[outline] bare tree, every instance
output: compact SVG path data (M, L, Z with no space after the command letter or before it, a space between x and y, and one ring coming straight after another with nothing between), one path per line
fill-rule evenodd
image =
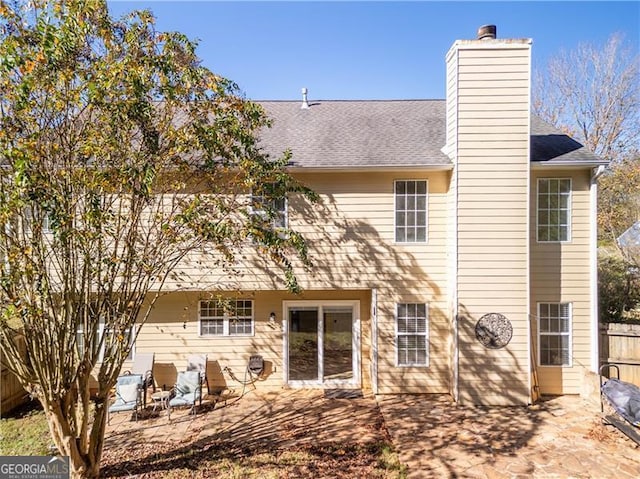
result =
M618 160L640 151L640 139L639 56L623 40L621 35L613 34L602 47L591 44L581 44L573 51L562 51L556 56L551 58L544 69L536 72L533 89L533 111L543 119L576 138L596 154L608 160Z
M254 188L273 203L291 191L314 196L285 173L288 155L272 160L257 147L256 133L269 124L261 107L242 98L234 84L201 66L193 43L179 33L157 33L150 12L135 12L118 20L111 19L104 0L71 0L12 2L0 1L0 347L2 357L27 390L43 404L52 438L61 453L70 457L73 477L98 477L109 396L135 335L150 313L168 277L184 275L180 266L191 255L211 252L210 261L223 271L242 248L255 248L279 264L291 291L297 288L291 258L306 260L306 244L296 232L274 230L275 213L264 200L262 215L252 214L246 193ZM98 392L90 398L89 383L92 372L98 377ZM24 334L26 353L14 342L17 330Z

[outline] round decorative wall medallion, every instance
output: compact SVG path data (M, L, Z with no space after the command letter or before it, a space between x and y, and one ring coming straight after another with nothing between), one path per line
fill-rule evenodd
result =
M475 334L478 341L488 348L497 349L504 347L510 342L513 334L513 329L509 320L503 315L499 313L488 313L481 317L476 324L475 329Z

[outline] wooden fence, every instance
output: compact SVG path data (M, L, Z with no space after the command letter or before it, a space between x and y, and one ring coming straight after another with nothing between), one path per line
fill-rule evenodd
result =
M15 375L10 372L7 366L0 359L0 418L16 407L24 403L28 400L28 395L15 376ZM24 341L19 340L23 338L18 338L19 346L22 347L24 353Z
M618 365L620 369L620 379L640 386L640 324L627 324L609 323L611 324L600 325L600 364L609 363Z

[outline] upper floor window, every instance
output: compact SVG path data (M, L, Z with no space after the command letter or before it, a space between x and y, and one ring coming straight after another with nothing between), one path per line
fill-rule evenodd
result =
M251 196L251 206L253 214L261 215L265 219L270 217L272 228L281 229L287 228L287 201L286 197L270 197L259 192L253 192Z
M214 300L204 301L199 302L199 312L200 336L221 336L252 335L254 322L253 317L253 301L249 300L242 300L220 301Z
M540 303L538 307L539 337L539 348L540 356L539 360L541 366L571 366L571 303Z
M406 243L427 242L427 180L399 180L395 182L395 241Z
M570 203L571 191L571 180L567 178L556 179L538 178L537 203L537 240L540 242L557 242L570 241L571 235L571 207Z
M427 305L423 303L402 303L397 305L396 320L396 339L397 361L397 366L428 366L428 316Z
M26 230L30 232L35 229L34 226L39 219L40 222L41 232L45 234L52 232L51 227L51 222L49 216L45 213L39 208L25 207L24 210L24 218L25 226Z

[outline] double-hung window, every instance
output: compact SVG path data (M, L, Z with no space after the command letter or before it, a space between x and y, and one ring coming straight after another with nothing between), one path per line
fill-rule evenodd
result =
M135 348L134 335L131 328L126 328L123 332L119 333L115 337L115 332L108 328L103 327L101 333L104 337L104 341L105 343L110 340L120 341L129 343L130 349L128 354L125 360L132 360L134 356ZM104 358L104 347L101 353L101 360L105 359Z
M37 207L34 208L30 207L24 207L24 218L25 230L31 232L36 229L35 226L39 220L42 233L47 234L52 232L51 227L51 222L50 218L41 208Z
M241 299L237 300L226 301L210 300L202 300L199 304L199 312L200 336L248 336L253 334L254 323L253 312L253 300L248 300Z
M428 366L429 362L428 345L428 309L426 304L422 303L402 303L397 305L396 316L396 339L397 361L397 366Z
M571 240L571 179L567 178L538 178L537 203L537 238L538 242L565 242Z
M101 337L103 340L102 346L99 352L99 361L103 361L105 359L104 346L107 341L113 340L127 342L130 348L129 352L125 360L131 360L134 358L135 350L135 341L134 339L135 327L126 329L116 337L113 336L113 332L102 323L101 323L97 330L97 334L93 335L93 341L100 341ZM89 336L84 333L83 327L79 327L76 333L76 335L78 354L84 354L84 346L88 346L85 342ZM98 343L94 343L93 348Z
M538 308L539 340L539 344L540 366L571 366L571 303L539 303Z
M427 180L396 180L395 185L395 241L401 243L423 243L427 241Z
M265 219L269 219L273 228L278 229L283 229L287 228L287 199L285 196L279 197L271 197L259 192L253 192L251 196L251 205L252 213L260 216Z

